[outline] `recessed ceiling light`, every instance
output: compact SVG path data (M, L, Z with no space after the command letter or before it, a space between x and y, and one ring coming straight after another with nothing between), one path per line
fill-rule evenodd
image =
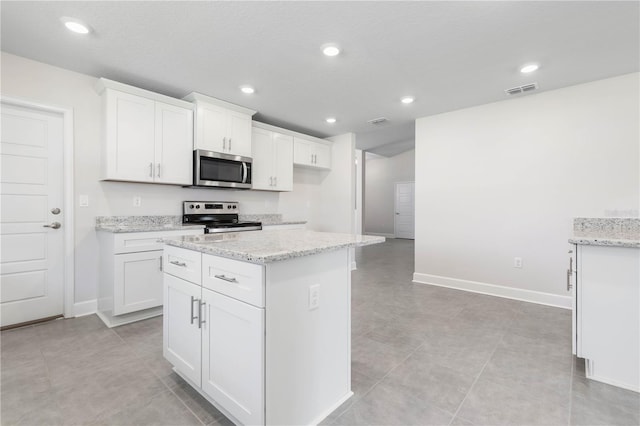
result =
M405 104L410 104L414 102L415 98L411 96L406 96L402 98L401 97L401 102Z
M252 94L256 91L255 90L253 87L245 85L246 86L241 86L240 89L243 93L248 94Z
M75 33L82 34L89 34L90 30L89 26L78 20L74 18L62 17L61 20L64 24L67 29Z
M336 118L332 117L328 117L330 118L326 118L326 122L330 124L332 124L336 122L337 121Z
M539 65L537 64L528 64L523 66L522 66L520 70L521 73L530 73L536 71L539 67Z
M338 55L341 51L338 45L332 43L330 44L326 44L322 46L322 51L324 55L332 57Z

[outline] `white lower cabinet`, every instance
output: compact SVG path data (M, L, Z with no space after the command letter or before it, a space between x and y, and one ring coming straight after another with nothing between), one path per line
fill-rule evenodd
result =
M201 385L201 365L202 347L200 313L202 307L200 303L201 297L201 287L197 285L165 273L164 280L164 296L163 339L163 356L171 362L180 373L197 385Z
M174 262L173 267L164 269L165 306L163 352L178 374L237 425L301 425L318 424L353 395L351 391L350 324L350 257L348 248L261 265L211 255L167 245L164 258ZM321 293L319 305L310 306L309 295L312 287ZM201 264L201 277L192 273Z
M115 275L113 315L120 315L155 307L161 306L163 301L162 286L157 285L162 281L162 251L155 251L123 254L116 256L114 265Z
M206 322L202 327L202 390L220 404L241 423L251 425L264 423L264 310L207 289L202 289L202 298L206 308Z
M576 250L577 275L575 282L575 300L574 319L577 357L585 358L586 377L595 380L638 392L640 391L640 248L588 245L577 245Z
M169 266L163 256L163 243L159 240L164 237L203 234L203 229L187 229L181 230L118 233L103 231L97 233L100 249L100 262L98 290L98 315L109 328L156 316L162 315L163 295L163 268ZM198 276L201 265L197 264Z
M201 286L212 286L222 292L229 290L234 296L255 299L255 292L262 293L264 287L262 270L260 266L207 255L174 247L165 247L165 259L173 260L174 267L165 269L164 286L163 354L174 366L177 371L186 378L222 410L240 423L248 425L265 424L265 397L264 393L265 367L265 309ZM200 268L202 263L202 278L193 276L191 266ZM244 288L253 289L247 293Z

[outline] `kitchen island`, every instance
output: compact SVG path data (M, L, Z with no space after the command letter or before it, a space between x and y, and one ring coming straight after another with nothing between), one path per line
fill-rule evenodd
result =
M163 257L164 273L164 316L163 355L173 364L175 371L236 424L317 424L351 396L351 335L350 331L351 271L350 248L383 242L385 238L298 230L266 231L260 231L214 235L189 236L166 239Z

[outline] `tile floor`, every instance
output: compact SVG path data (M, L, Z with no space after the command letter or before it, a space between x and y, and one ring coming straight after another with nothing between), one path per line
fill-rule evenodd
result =
M640 425L640 395L584 379L584 366L571 355L569 311L499 298L410 283L413 269L413 241L390 240L383 244L357 250L358 270L353 275L352 385L355 395L322 423L340 425ZM231 423L172 372L169 364L163 359L161 348L161 317L108 330L95 315L18 329L1 333L1 425L215 425Z

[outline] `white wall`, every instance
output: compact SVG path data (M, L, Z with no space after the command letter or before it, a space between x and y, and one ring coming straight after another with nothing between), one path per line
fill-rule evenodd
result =
M394 236L394 221L395 183L414 181L415 177L415 150L410 150L392 157L383 157L367 153L365 161L364 228L365 233Z
M318 195L321 202L313 212L313 222L318 231L351 233L355 231L354 217L355 193L355 134L349 133L327 139L333 142L331 153L332 170L323 181Z
M603 216L612 210L625 211L638 215L640 187L639 73L622 76L420 119L416 123L416 201L416 223L415 280L499 293L541 302L567 306L566 277L568 242L573 217ZM514 256L523 258L523 269L513 269ZM504 287L493 289L481 283Z
M343 181L351 176L333 177L334 171L324 172L294 169L294 194L283 194L261 191L238 191L182 188L177 186L99 181L101 130L101 99L94 89L96 78L51 66L2 52L1 61L1 95L66 108L72 108L74 112L74 132L75 236L75 301L80 302L95 299L99 258L95 228L95 216L126 215L181 215L181 202L185 200L206 200L239 201L242 213L282 213L285 219L309 221L308 228L313 229L324 227L324 217L314 217L317 206L325 205L323 199L329 193L322 190L324 180L331 177L328 181L332 188L337 180ZM89 195L90 206L85 208L77 207L79 194ZM132 200L134 196L142 196L142 207L133 207ZM334 158L338 166L334 173L344 173L339 156ZM338 155L342 155L342 143L338 143ZM345 220L350 223L352 215L346 215ZM332 197L331 201L342 201L343 197L336 199Z

